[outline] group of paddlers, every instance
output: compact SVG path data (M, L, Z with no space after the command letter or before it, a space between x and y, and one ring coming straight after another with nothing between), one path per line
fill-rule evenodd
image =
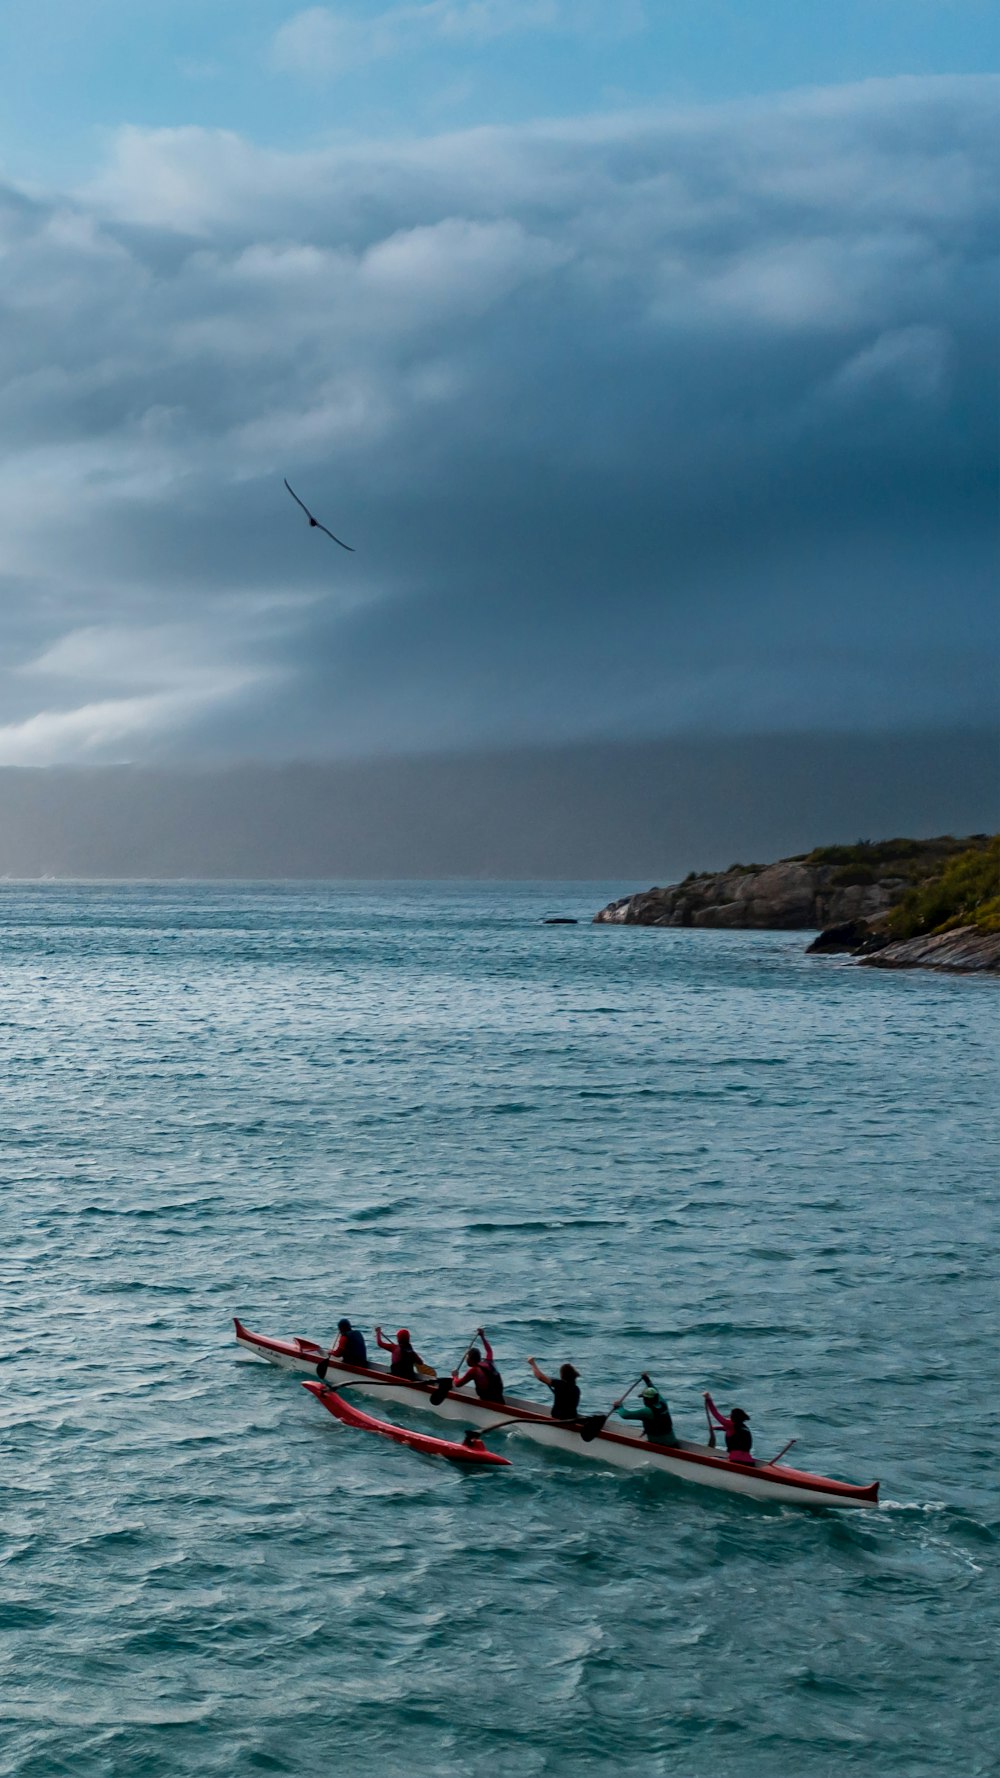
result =
M477 1328L478 1344L468 1347L461 1364L451 1374L451 1385L457 1389L471 1383L481 1401L500 1406L504 1404L504 1383L484 1328ZM625 1408L623 1396L612 1407L622 1419L640 1422L644 1436L652 1443L669 1446L678 1444L669 1405L656 1386L646 1379L637 1406ZM530 1355L526 1360L535 1378L552 1392L551 1419L573 1425L581 1421L579 1373L571 1363L562 1363L556 1376L548 1376ZM748 1413L736 1406L723 1415L707 1391L703 1397L710 1430L710 1442L714 1445L716 1425L722 1432L731 1462L754 1463ZM394 1339L385 1337L380 1326L374 1328L377 1347L390 1353L389 1374L408 1381L438 1379L437 1371L423 1360L413 1346L408 1328L399 1328ZM366 1339L345 1316L338 1323L338 1337L326 1357L353 1366L368 1366Z

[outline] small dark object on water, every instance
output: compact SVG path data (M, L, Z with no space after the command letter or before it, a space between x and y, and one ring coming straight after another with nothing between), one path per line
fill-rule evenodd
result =
M579 923L577 918L573 917L548 917L543 922L546 926L564 925L574 925Z

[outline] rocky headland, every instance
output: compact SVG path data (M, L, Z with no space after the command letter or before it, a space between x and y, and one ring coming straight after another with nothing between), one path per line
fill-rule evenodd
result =
M934 968L963 973L1000 973L1000 933L982 933L973 926L964 926L941 933L873 945L869 950L862 950L858 960L867 966L882 968Z
M820 931L809 951L853 954L863 963L885 968L928 967L966 972L1000 972L1000 836L976 835L964 839L904 840L827 847L771 864L735 864L720 873L691 873L682 882L637 893L609 904L595 916L595 922L688 928Z

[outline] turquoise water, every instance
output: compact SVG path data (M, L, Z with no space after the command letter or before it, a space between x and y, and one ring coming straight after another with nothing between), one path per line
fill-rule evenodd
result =
M68 886L3 886L0 908L0 1066L3 1078L0 1381L0 1778L236 1778L259 1772L310 1778L658 1778L832 1778L847 1774L972 1778L996 1770L998 1715L991 1663L1000 1622L997 1583L995 1220L996 984L871 971L804 956L801 935L708 934L540 925L548 913L588 914L625 886ZM767 1507L509 1442L514 1469L470 1475L336 1425L289 1376L243 1357L230 1342L233 1312L264 1331L329 1336L339 1314L409 1324L424 1355L448 1365L484 1319L509 1384L526 1391L525 1354L579 1364L589 1405L604 1408L641 1367L652 1368L686 1433L700 1435L702 1388L749 1408L762 1455L797 1435L796 1461L855 1481L883 1480L884 1510L851 1516Z

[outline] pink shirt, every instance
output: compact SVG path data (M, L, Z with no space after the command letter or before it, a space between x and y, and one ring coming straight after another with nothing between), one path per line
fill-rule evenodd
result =
M737 1450L729 1449L729 1440L737 1434L738 1429L737 1424L731 1417L722 1415L709 1394L705 1395L706 1406L711 1416L723 1432L727 1445L729 1460L736 1462L751 1463L755 1462L749 1450Z

